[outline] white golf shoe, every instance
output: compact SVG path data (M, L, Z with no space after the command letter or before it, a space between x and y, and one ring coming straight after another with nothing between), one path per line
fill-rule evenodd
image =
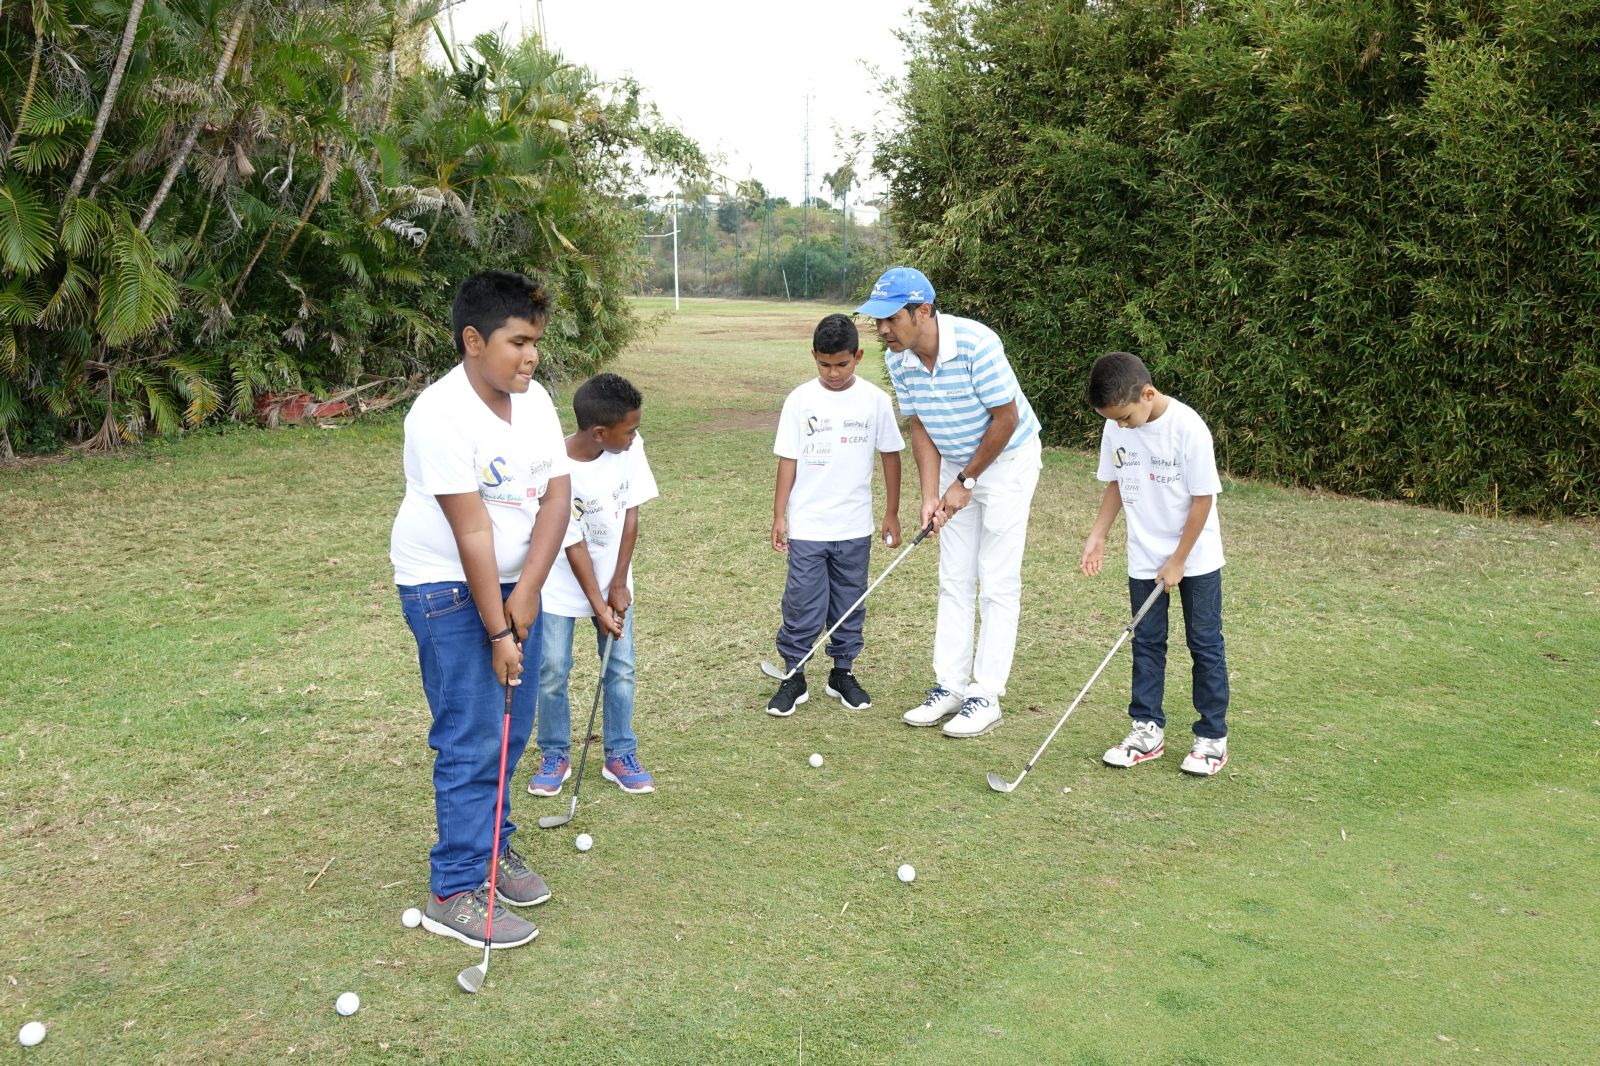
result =
M1135 722L1132 729L1122 742L1107 751L1102 759L1107 765L1128 768L1159 757L1164 753L1164 730L1152 721L1140 720Z
M1001 723L1001 710L997 699L984 696L969 696L963 701L960 711L944 725L942 732L947 738L966 739L982 735L996 728Z
M928 691L927 698L921 705L906 712L901 718L906 725L917 727L929 727L938 725L943 719L955 714L962 709L963 701L961 697L940 686L936 686Z
M1191 751L1182 761L1180 769L1184 772L1200 776L1212 776L1219 772L1226 763L1228 758L1226 737L1220 738L1208 738L1196 737Z

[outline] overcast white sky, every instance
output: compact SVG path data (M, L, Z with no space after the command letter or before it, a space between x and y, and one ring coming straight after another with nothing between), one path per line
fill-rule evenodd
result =
M719 0L689 0L675 5L643 0L543 0L543 18L551 46L568 60L589 67L605 80L632 73L664 116L697 140L708 153L724 155L722 172L734 179L757 178L773 194L800 201L804 177L806 97L809 90L813 194L828 195L820 179L843 161L834 144L834 129L871 130L895 114L893 105L881 95L863 61L890 75L900 71L904 51L892 31L908 21L911 0L806 0L798 4ZM464 0L452 11L458 41L502 26L514 36L536 24L537 0ZM870 139L857 168L863 175L870 166ZM875 178L871 186L852 195L875 194L883 183Z

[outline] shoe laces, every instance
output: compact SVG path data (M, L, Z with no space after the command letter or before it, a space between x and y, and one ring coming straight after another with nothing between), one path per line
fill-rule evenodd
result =
M781 682L779 693L796 694L805 687L805 680L803 674L798 673Z
M540 771L540 775L553 775L559 771L561 763L564 757L561 752L552 750L543 753Z
M502 851L501 860L504 869L513 876L520 877L532 871L523 857L509 845Z
M976 696L965 698L957 716L970 718L980 707L987 707L991 705L990 700L985 697Z
M928 707L932 707L953 694L942 686L936 686L927 691L927 697L923 706Z
M1218 758L1225 752L1225 740L1221 738L1209 738L1197 737L1192 748L1193 753L1203 758Z
M618 763L624 772L631 774L638 774L644 772L635 752L629 754L617 757L614 761Z

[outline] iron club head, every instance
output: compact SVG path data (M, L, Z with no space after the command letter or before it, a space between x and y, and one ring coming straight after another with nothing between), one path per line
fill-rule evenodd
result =
M788 679L789 673L781 670L768 660L761 660L760 667L762 672L768 676L781 681Z
M463 970L458 974L457 981L462 990L470 994L474 994L480 990L486 975L485 967L481 964L476 964Z
M1005 780L993 772L987 773L987 783L993 790L1003 793L1010 793L1016 785Z
M576 803L574 802L571 809L565 814L541 816L538 820L538 826L543 829L555 828L570 822L575 815Z

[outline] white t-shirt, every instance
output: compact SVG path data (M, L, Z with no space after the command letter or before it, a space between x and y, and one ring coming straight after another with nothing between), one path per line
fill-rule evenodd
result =
M616 569L627 511L660 495L648 463L642 437L637 436L627 451L617 453L605 452L590 462L571 460L572 512L568 533L568 544L582 540L587 548L598 585L603 594L610 586ZM594 612L563 550L557 557L542 591L543 610L569 618L592 617ZM629 592L633 589L631 564L626 579Z
M1103 429L1098 475L1099 481L1118 482L1127 523L1128 575L1132 578L1153 578L1177 548L1194 496L1217 496L1221 490L1210 432L1201 417L1190 407L1172 398L1162 416L1138 428L1124 429L1108 419ZM1217 506L1214 502L1200 535L1185 561L1185 576L1209 574L1224 565Z
M889 395L870 382L857 376L849 388L835 393L814 378L791 392L783 406L773 453L797 461L796 479L787 504L788 537L799 540L834 541L870 536L874 530L872 498L872 466L876 452L899 452L905 447Z
M570 472L561 427L550 397L543 387L534 381L526 393L511 393L511 423L495 415L474 391L461 364L423 391L405 419L404 460L406 491L391 532L391 555L397 585L407 585L466 580L452 529L436 499L438 495L478 492L493 523L493 542L501 582L516 582L527 559L534 520L550 479Z

